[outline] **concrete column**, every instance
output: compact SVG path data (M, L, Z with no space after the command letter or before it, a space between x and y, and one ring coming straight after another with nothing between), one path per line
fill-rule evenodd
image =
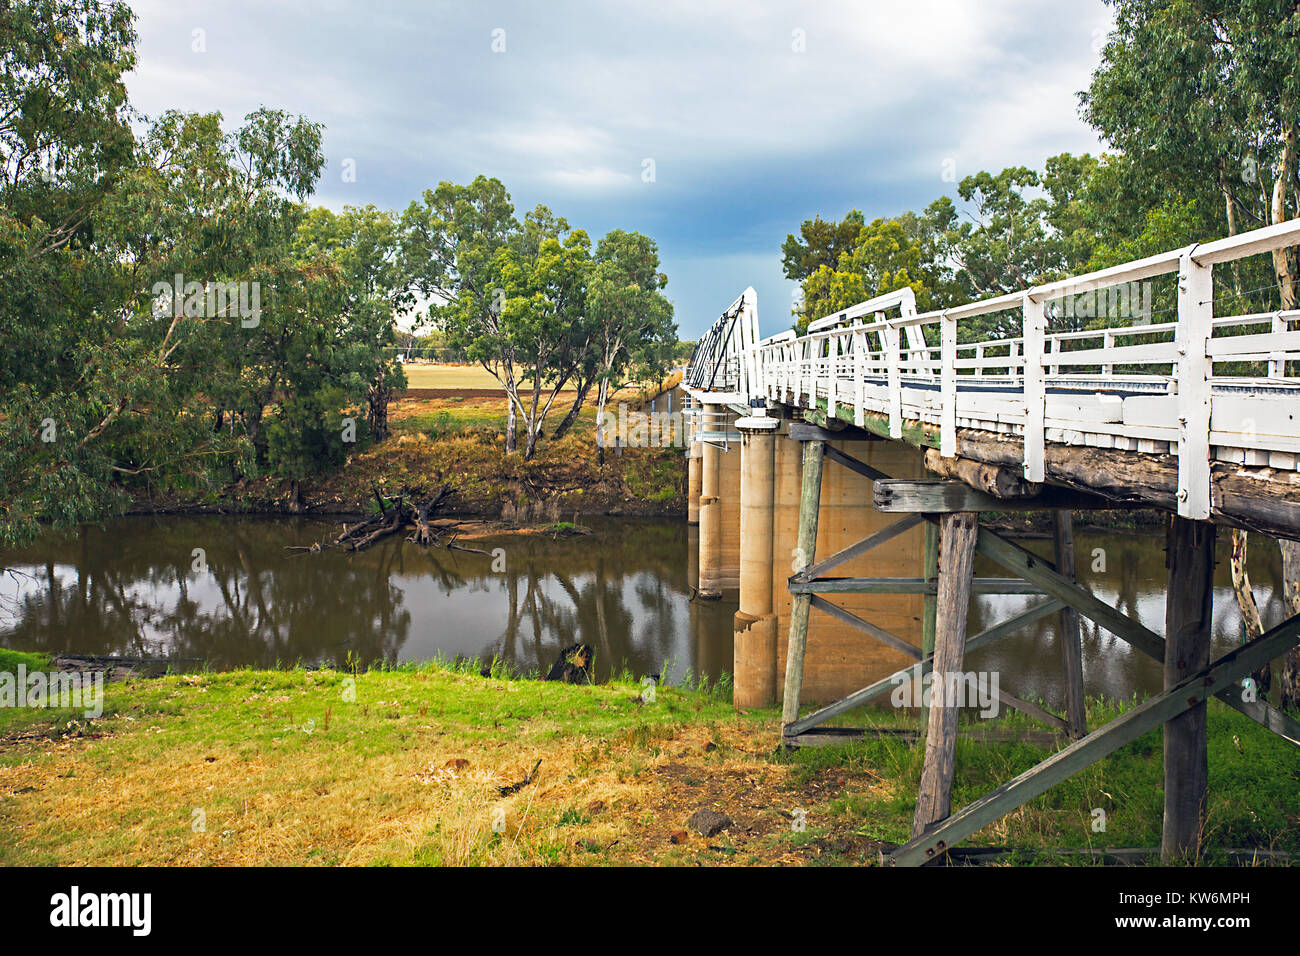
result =
M702 490L702 463L700 446L692 444L688 450L688 524L699 525L699 501Z
M702 443L701 448L701 491L698 510L699 532L699 597L703 599L717 599L721 597L722 549L722 509L720 499L720 448L714 444ZM703 405L700 431L707 433L721 431L723 427L723 407L716 405Z
M734 682L734 703L737 708L767 707L775 703L777 684L777 618L773 612L772 581L773 572L774 484L775 418L741 418L736 423L742 435L740 493L740 555L739 608L734 618L733 666Z

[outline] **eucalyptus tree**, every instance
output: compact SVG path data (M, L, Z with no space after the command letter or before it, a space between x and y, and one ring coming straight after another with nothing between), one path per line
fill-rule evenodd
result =
M31 536L39 520L74 522L113 504L111 455L101 453L99 437L116 402L99 403L90 380L121 379L122 349L106 334L86 349L85 326L98 312L100 330L120 302L113 266L95 253L94 222L108 193L133 162L133 140L123 74L134 67L134 32L130 10L125 4L86 1L20 2L0 6L0 274L6 293L0 300L0 331L6 346L0 353L0 541Z
M397 216L369 205L362 207L347 207L338 215L325 208L314 208L306 214L295 241L300 254L326 254L341 270L344 292L335 338L339 368L348 376L353 393L362 388L367 406L367 432L377 441L388 436L388 405L394 391L406 387L405 373L392 352L398 337L396 317L413 311L415 300L410 281L404 271L398 239Z
M879 218L861 227L851 246L842 252L834 266L821 263L802 283L801 327L806 328L807 323L882 293L910 287L917 293L919 303L923 303L928 291L924 280L921 245L916 236L909 234L908 225L900 218Z
M588 341L595 367L597 394L597 422L603 422L610 395L633 370L643 375L661 374L676 348L677 332L672 305L662 293L668 278L660 271L657 244L644 234L616 229L607 233L598 244L585 304ZM603 461L603 442L598 448L598 460Z
M427 316L446 337L448 347L464 350L469 358L485 368L502 386L508 396L506 452L516 450L519 382L515 344L503 330L501 318L504 292L501 283L502 255L512 242L518 242L521 230L505 187L498 179L479 176L468 187L444 181L435 189L425 191L421 201L411 203L400 219L401 261L416 293L429 303Z
M516 406L525 428L525 459L532 459L546 419L561 391L585 364L591 342L583 340L583 317L587 304L587 284L591 269L590 242L585 230L570 230L566 221L540 206L528 215L520 239L499 253L502 298L498 320L503 336L510 345L519 369L519 385L528 385L527 394L518 389L508 397Z
M303 263L292 247L304 210L298 202L309 194L323 166L320 125L265 107L248 115L239 130L224 130L220 114L163 113L141 140L138 172L115 201L124 260L152 299L151 328L161 339L168 369L212 405L213 431L250 445L241 472L255 459L265 461L269 445L263 418L292 383L292 371L311 354L306 343L313 333L304 324L337 301L324 296L319 287L338 283L320 264ZM182 288L159 294L174 279ZM213 293L229 289L226 299Z
M818 215L801 223L799 238L789 233L782 245L782 264L785 278L802 283L820 268L836 269L842 255L853 250L866 219L861 211L853 208L840 221L824 220Z
M1172 185L1176 193L1207 208L1214 199L1222 212L1221 224L1228 235L1300 215L1300 175L1297 170L1300 118L1300 8L1285 0L1229 0L1199 4L1186 0L1106 0L1115 10L1116 23L1088 90L1080 95L1084 114L1127 159L1132 175ZM1276 300L1282 309L1296 308L1298 269L1296 249L1274 253L1269 271L1247 263L1229 272L1237 294L1248 302L1261 284L1276 284Z

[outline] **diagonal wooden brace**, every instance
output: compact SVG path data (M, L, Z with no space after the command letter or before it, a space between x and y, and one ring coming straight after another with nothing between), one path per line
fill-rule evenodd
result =
M1165 642L1161 637L1126 615L1097 598L1081 586L1058 573L1049 561L1034 554L993 532L981 527L977 544L978 551L1024 579L1036 585L1044 592L1062 601L1099 625L1155 659L1163 663Z
M891 865L916 866L935 860L952 846L1071 776L1210 697L1218 694L1265 663L1286 652L1300 640L1300 614L1288 619L1254 641L1233 650L1208 667L1166 691L1146 701L976 801L894 851L886 860Z
M783 736L796 736L834 717L863 705L887 693L901 684L919 679L932 670L933 657L927 657L916 664L901 670L787 725L783 730ZM1025 625L1059 611L1064 604L1057 600L1049 600L1033 607L968 639L966 643L966 653L972 652L1015 632Z

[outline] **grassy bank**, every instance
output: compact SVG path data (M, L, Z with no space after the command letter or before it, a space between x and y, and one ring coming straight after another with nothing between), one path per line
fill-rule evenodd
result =
M784 864L874 863L881 848L908 838L922 747L889 739L782 755L774 751L780 718L773 710L737 714L721 690L660 688L651 702L628 680L588 688L480 675L444 663L393 671L251 671L167 677L108 685L103 718L31 709L0 708L0 864ZM1162 805L1160 735L1155 731L987 829L969 843L1020 847L1020 861L1043 861L1052 847L1158 846ZM1211 702L1209 845L1300 851L1300 761L1291 747L1215 702ZM1042 759L1049 751L1030 743L961 741L953 805L960 806ZM732 828L708 839L689 829L687 819L701 807L730 815ZM909 719L889 711L853 714L856 721L898 726ZM1115 707L1093 703L1091 724L1112 717ZM1106 832L1093 832L1094 807L1106 810ZM1013 715L999 722L1008 730L1035 726ZM533 780L507 796L501 790L526 779L536 765Z

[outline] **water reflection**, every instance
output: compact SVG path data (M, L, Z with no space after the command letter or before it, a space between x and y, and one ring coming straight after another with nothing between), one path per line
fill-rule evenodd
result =
M1102 601L1133 617L1159 635L1164 633L1166 572L1163 534L1077 533L1075 537L1078 580ZM998 671L1004 688L1017 696L1041 700L1058 709L1064 707L1057 615L1051 615L967 658L967 670ZM1085 693L1116 698L1144 697L1159 691L1164 683L1160 664L1085 618L1082 622ZM1282 594L1280 552L1275 542L1258 534L1251 538L1248 569L1266 628L1278 623L1286 617ZM1230 578L1228 533L1223 532L1216 548L1212 655L1219 656L1241 642L1241 618ZM1015 615L1043 599L1035 596L987 595L978 597L972 605L968 628L972 634ZM1036 553L1050 557L1050 542L1038 539L1019 542ZM980 558L976 574L1005 577L1007 572Z
M46 537L28 550L0 554L0 565L16 571L0 581L0 644L53 653L152 655L202 658L219 668L297 662L343 664L351 654L364 663L429 659L436 656L500 657L521 670L549 667L562 646L581 640L596 648L600 677L625 663L636 674L663 672L676 679L688 668L715 677L731 660L730 608L690 604L686 563L688 529L683 521L592 520L593 535L560 540L515 534L473 543L477 547L500 550L504 562L463 551L427 550L393 538L358 554L331 551L315 555L287 552L284 546L309 544L336 530L336 523L300 519L134 518ZM207 570L194 570L200 556Z
M689 601L696 531L681 520L586 519L594 534L564 540L512 534L474 543L474 547L504 550L504 571L493 570L493 555L419 548L394 538L356 555L335 551L315 555L287 552L284 546L310 544L337 530L337 523L302 519L192 518L131 518L66 534L50 534L28 549L0 554L0 565L14 570L0 577L0 644L18 649L87 654L203 658L218 668L294 663L397 662L444 656L499 657L521 671L549 668L561 647L582 640L596 649L599 677L625 664L636 675L662 672L675 681L687 670L713 678L731 669L734 592L715 602ZM1162 634L1165 608L1163 535L1076 534L1078 577L1096 596ZM1064 700L1055 614L967 658L966 669L998 672L1005 690L1061 708ZM1086 693L1124 698L1158 692L1162 683L1161 666L1085 619L1083 640ZM1253 537L1249 567L1265 626L1284 619L1279 551L1272 540ZM1240 641L1240 616L1231 587L1225 533L1215 573L1214 654L1222 654ZM1041 597L990 594L975 599L968 624L973 634L1026 609ZM1006 572L980 560L976 573L1004 577ZM1027 540L1024 546L1047 556L1047 540ZM195 549L202 549L207 571L195 570Z

